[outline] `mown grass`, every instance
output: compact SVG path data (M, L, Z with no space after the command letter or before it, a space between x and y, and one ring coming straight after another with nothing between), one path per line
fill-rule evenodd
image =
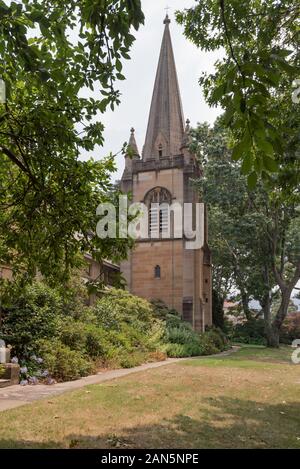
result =
M293 349L289 346L282 346L278 349L273 349L262 346L242 345L240 343L240 349L238 352L226 357L221 356L212 358L198 358L188 361L186 364L190 366L197 366L201 365L212 366L225 366L243 368L268 368L274 365L280 365L286 363L291 364L291 356Z
M285 347L279 350L270 350L259 347L243 347L240 351L230 356L217 358L192 359L97 385L86 387L80 390L4 412L0 413L0 447L5 448L214 448L300 448L300 366L294 365L288 360L292 349Z

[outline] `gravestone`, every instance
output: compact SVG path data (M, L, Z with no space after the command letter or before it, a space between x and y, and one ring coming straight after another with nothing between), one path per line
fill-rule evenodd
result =
M20 365L14 363L10 363L10 348L6 347L4 340L0 340L0 388L12 385L19 384Z

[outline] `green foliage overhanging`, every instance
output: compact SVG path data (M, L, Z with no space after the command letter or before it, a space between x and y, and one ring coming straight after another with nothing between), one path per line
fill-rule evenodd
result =
M225 111L224 122L232 131L233 159L241 161L243 173L247 175L249 188L254 188L259 178L269 183L273 183L274 175L278 173L285 190L299 186L299 146L296 154L294 146L299 145L299 122L294 118L299 112L299 105L291 100L294 91L293 82L300 77L299 26L300 8L298 0L211 0L203 1L197 0L195 6L177 13L177 21L184 26L185 36L202 49L208 51L222 50L224 58L215 63L215 73L209 74L204 73L199 83L203 86L206 99L211 106L220 105Z
M129 52L134 40L132 29L137 30L144 20L140 0L111 0L104 2L89 0L46 1L24 0L17 2L5 2L0 0L0 76L6 84L6 102L0 105L0 264L7 263L13 267L15 275L26 272L28 277L34 277L37 270L57 284L65 279L73 267L78 265L81 253L87 250L99 257L125 257L127 246L127 241L106 240L100 241L89 235L96 225L95 214L97 205L111 197L110 173L115 170L113 154L99 161L91 159L83 161L79 158L82 151L95 154L96 145L103 145L103 125L96 117L109 107L113 109L120 101L120 94L117 88L118 80L126 79L122 73L123 61L130 59Z
M192 132L193 136L192 150L196 153L203 168L203 177L195 183L204 200L208 204L210 227L210 244L213 260L213 280L214 288L223 301L233 289L239 291L244 313L248 320L253 319L248 302L253 298L259 301L263 309L267 336L269 345L278 346L280 329L288 311L289 302L292 292L300 277L300 217L299 204L296 187L291 197L282 196L280 189L268 187L260 181L252 191L247 184L247 176L241 173L241 162L231 159L230 134L220 117L212 128L206 124L201 124ZM271 307L276 295L279 300L274 312Z

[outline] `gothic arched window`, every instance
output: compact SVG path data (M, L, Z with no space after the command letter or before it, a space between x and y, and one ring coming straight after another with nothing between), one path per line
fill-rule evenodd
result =
M149 217L149 233L150 237L157 238L161 236L159 235L170 233L170 223L169 208L172 202L172 197L170 193L166 188L160 187L156 187L148 192L145 197L144 202L148 209Z
M156 265L154 271L154 277L157 278L161 278L161 269L159 265Z

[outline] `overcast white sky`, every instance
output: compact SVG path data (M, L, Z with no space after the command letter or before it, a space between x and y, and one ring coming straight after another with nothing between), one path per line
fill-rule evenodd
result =
M178 9L182 9L192 6L195 2L191 0L142 0L142 5L145 16L145 25L135 34L136 40L130 54L132 60L125 62L123 71L127 81L120 82L119 88L122 94L120 106L113 111L99 117L105 126L105 143L97 156L102 157L111 152L115 153L120 150L124 142L128 140L131 126L135 127L137 144L141 152L144 142L146 129L157 65L164 27L163 22L166 12L166 5L170 7L169 14L171 21L170 27L183 105L185 119L189 118L193 126L198 122L206 121L213 123L219 112L216 108L209 108L205 102L198 81L203 71L213 71L213 64L221 55L202 52L198 49L183 36L182 27L175 23L174 12ZM117 157L118 172L113 179L120 179L124 166L123 156Z

